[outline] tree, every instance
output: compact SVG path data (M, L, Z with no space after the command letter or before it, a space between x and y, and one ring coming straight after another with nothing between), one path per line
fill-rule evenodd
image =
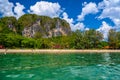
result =
M110 31L109 29L108 40L108 41L110 48L116 49L117 47L118 38L117 37L117 32L115 30L111 29Z
M16 32L17 21L15 17L2 17L4 18L0 18L0 33L7 33Z
M39 17L35 14L26 14L22 16L18 19L17 24L18 22L17 28L17 32L20 34L22 34L22 29L23 31L24 27L28 27L32 25L38 18Z
M83 32L82 32L78 30L74 33L73 32L74 42L73 47L76 49L84 49L84 42L83 44L84 39Z
M117 44L117 48L119 48L120 50L120 31L118 31L117 34L117 40L118 38Z
M93 29L91 29L86 31L85 31L84 35L84 39L86 46L85 44L86 47L84 48L98 48L98 44L100 43L103 38L102 32L101 34L100 32Z
M40 32L36 32L34 35L34 38L37 39L42 38L42 34Z

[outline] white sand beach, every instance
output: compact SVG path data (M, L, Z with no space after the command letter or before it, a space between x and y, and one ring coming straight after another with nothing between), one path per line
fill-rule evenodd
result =
M6 53L4 54L11 53L59 53L57 54L62 53L109 53L107 52L112 53L116 53L116 52L120 53L120 50L81 50L67 49L0 49L0 53Z

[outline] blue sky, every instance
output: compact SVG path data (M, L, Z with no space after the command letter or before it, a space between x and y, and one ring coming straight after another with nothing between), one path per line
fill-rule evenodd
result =
M40 15L44 15L49 16L53 18L54 17L59 17L66 20L70 25L72 30L74 31L78 29L80 30L84 30L95 29L103 33L104 34L104 38L106 38L107 35L109 30L112 29L120 29L120 0L0 0L0 17L9 16L15 16L17 19L21 16L27 13Z

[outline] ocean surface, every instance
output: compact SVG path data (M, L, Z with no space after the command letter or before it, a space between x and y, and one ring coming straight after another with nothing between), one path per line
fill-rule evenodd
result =
M0 80L120 80L120 53L84 53L60 54L38 54L23 54L15 53L13 54L0 54Z

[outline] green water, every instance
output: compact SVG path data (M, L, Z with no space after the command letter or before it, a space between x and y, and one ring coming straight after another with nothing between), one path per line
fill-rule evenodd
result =
M115 53L111 54L107 53L103 54L97 54L93 53L85 54L80 53L82 54L5 54L0 54L0 80L120 80L120 53Z

